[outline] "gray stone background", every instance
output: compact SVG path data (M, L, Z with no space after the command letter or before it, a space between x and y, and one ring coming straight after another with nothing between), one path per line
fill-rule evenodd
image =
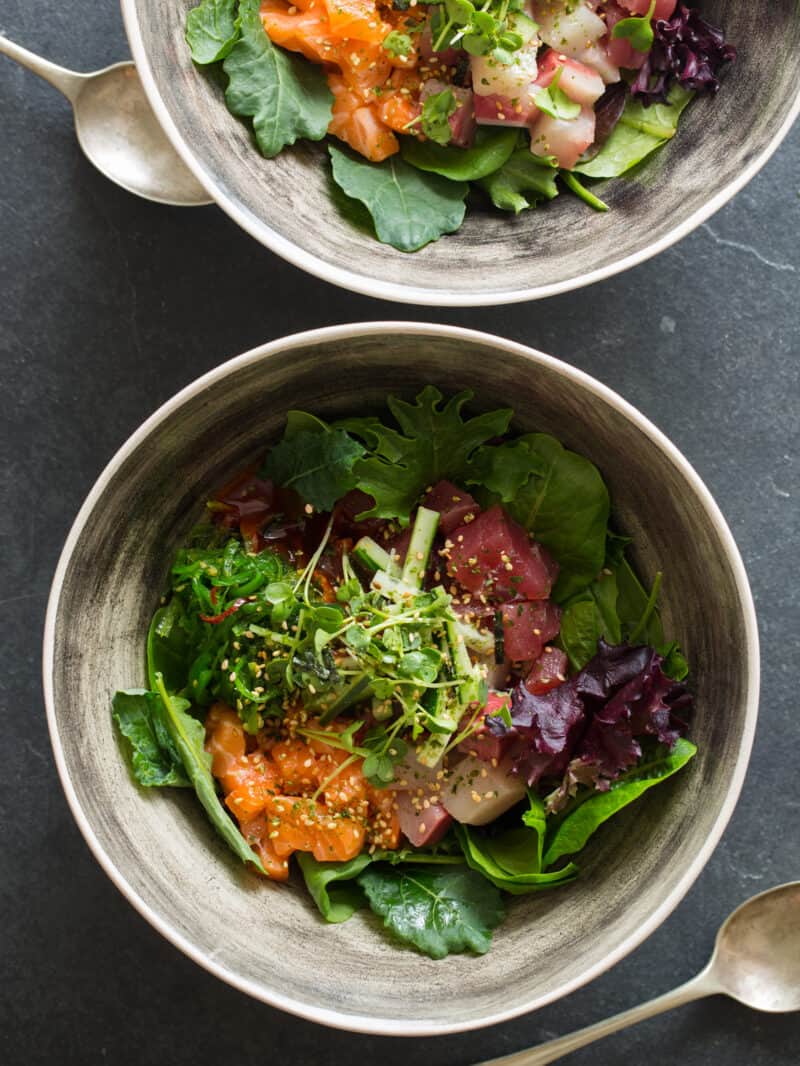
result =
M0 352L2 369L0 567L3 645L0 795L0 1061L7 1065L115 1063L160 1066L213 1062L329 1066L406 1063L455 1066L521 1048L595 1021L685 980L705 963L719 922L748 895L800 875L797 672L800 661L798 602L798 431L800 127L793 132L763 172L732 203L680 244L636 270L576 294L509 308L440 311L377 303L306 277L253 242L214 207L183 211L144 203L110 185L83 159L74 139L67 103L51 88L0 56ZM764 671L760 723L745 790L722 842L684 903L642 947L592 985L535 1014L490 1030L439 1039L403 1041L332 1032L249 1000L196 967L150 928L123 899L96 865L72 821L55 773L46 730L39 671L41 633L49 582L70 523L101 468L144 417L186 383L229 356L288 332L330 323L383 318L439 320L496 332L554 353L617 389L669 434L695 465L723 508L743 553L759 610ZM765 1016L719 998L687 1006L571 1056L569 1064L646 1063L650 1066L776 1066L800 1062L800 1022L797 1016ZM65 65L92 70L129 55L116 4L1 0L0 31Z

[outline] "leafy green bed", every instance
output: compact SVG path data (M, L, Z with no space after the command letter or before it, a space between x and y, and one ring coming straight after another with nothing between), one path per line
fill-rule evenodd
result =
M345 555L334 600L322 597L313 579L334 519L310 560L299 571L268 546L254 552L239 533L214 522L199 527L173 560L168 597L154 614L146 643L148 687L117 692L112 715L129 745L133 775L143 787L192 787L215 828L240 860L266 871L219 797L202 721L208 707L219 701L236 710L246 733L254 735L298 701L320 724L298 727L299 735L338 748L378 790L390 786L413 743L420 765L434 767L469 736L487 696L486 684L466 649L484 642L452 611L450 591L422 583L438 515L419 503L429 486L446 479L468 487L485 509L497 503L556 558L561 570L550 595L562 608L559 644L568 657L573 678L590 669L604 640L622 648L645 644L665 675L680 682L689 669L678 646L665 640L657 608L661 575L647 592L624 556L628 540L610 529L610 497L598 468L545 433L509 437L510 408L467 417L468 390L447 400L429 385L411 403L389 397L390 422L369 415L327 423L307 412L289 411L283 438L269 450L258 476L299 494L309 515L325 514L354 489L372 499L357 519L390 519L398 527L414 525L403 569L390 570L391 556L366 536L350 549L361 577ZM462 951L485 952L504 912L503 893L514 896L568 885L579 873L574 859L606 820L685 766L697 749L678 734L671 745L653 735L643 738L636 763L600 782L567 777L554 793L529 786L520 804L486 827L456 823L444 840L430 848L373 849L345 862L319 862L309 853L298 853L298 862L312 898L327 922L344 922L360 907L369 906L397 939L435 958ZM513 701L499 712L498 729L515 728ZM372 583L362 575L377 570Z
M610 138L593 158L568 172L530 153L527 134L517 129L480 127L473 148L465 149L436 143L434 136L423 142L411 137L401 137L401 154L374 164L336 142L328 145L332 178L344 195L335 202L348 218L356 219L358 204L367 209L378 240L406 253L415 251L444 235L457 231L464 219L470 190L489 199L495 208L515 214L554 199L564 187L596 210L607 211L606 204L581 183L577 175L593 180L613 179L629 171L675 135L680 114L694 94L676 85L671 89L667 103L646 107L630 97ZM322 68L271 43L259 19L260 0L204 0L187 15L187 38L195 62L202 66L220 63L228 82L225 99L231 113L251 122L256 145L264 156L270 159L302 137L317 142L326 136L333 100ZM560 93L554 86L545 92Z

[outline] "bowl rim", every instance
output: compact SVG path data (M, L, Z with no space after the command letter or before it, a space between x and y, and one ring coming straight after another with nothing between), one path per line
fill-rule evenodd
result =
M318 278L356 293L389 301L436 307L468 307L501 305L540 299L579 289L637 266L670 247L706 221L748 183L765 164L780 145L800 112L800 85L786 112L783 121L767 144L743 168L739 175L712 196L696 211L653 244L621 259L582 275L551 283L490 293L437 290L367 277L351 270L326 261L300 248L242 207L222 190L199 161L173 121L156 85L140 29L135 0L120 0L124 24L134 61L147 96L157 118L176 151L215 203L238 225L253 238L291 264Z
M261 345L223 363L191 382L160 406L122 444L100 474L86 498L68 534L53 579L46 612L42 658L44 694L49 733L59 777L72 814L93 855L114 884L147 922L193 961L228 984L258 1000L305 1019L347 1031L394 1036L436 1036L489 1026L523 1015L567 995L602 974L639 945L669 916L699 875L714 850L735 808L749 763L758 711L760 668L758 631L754 604L743 561L727 523L707 487L687 459L655 425L616 392L583 371L526 345L481 332L450 325L400 321L382 321L331 326L292 334ZM177 931L131 885L100 842L82 808L67 768L57 724L53 683L56 622L64 578L82 531L112 477L150 434L190 399L242 368L304 346L389 333L416 338L433 337L488 344L505 353L522 356L572 380L613 407L621 415L634 423L672 462L695 491L713 525L732 570L742 608L747 670L742 740L720 812L709 835L673 889L640 927L584 973L529 1001L467 1022L432 1024L340 1012L292 998L232 972Z

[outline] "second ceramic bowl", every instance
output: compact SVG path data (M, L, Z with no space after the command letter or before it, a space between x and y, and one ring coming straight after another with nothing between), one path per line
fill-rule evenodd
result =
M546 207L512 216L475 203L460 231L410 255L396 251L344 219L333 204L326 146L303 142L268 161L259 155L247 126L227 113L222 92L223 81L194 68L184 38L185 14L198 0L121 0L132 53L151 103L171 140L211 197L248 233L298 267L338 285L379 298L433 306L479 306L539 298L584 286L638 264L681 238L720 207L756 173L782 139L800 109L800 27L795 0L752 0L747 4L721 0L698 2L706 18L725 29L727 38L739 47L739 59L726 73L717 97L696 100L684 115L676 138L635 176L601 186L610 211L599 215L567 193Z

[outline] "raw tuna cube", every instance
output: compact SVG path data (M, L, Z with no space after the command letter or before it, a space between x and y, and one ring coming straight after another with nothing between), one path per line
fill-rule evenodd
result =
M557 566L540 545L531 542L525 530L510 518L499 505L495 505L472 522L455 530L445 543L449 552L448 573L463 587L473 594L481 594L496 601L501 601L519 597L529 600L547 599L557 571Z
M460 58L464 53L458 49L448 48L440 52L433 52L430 23L424 29L418 45L420 58L423 61L421 65L424 73L427 66L437 69L441 67L456 67Z
M546 643L559 633L561 610L549 601L506 603L500 607L503 626L505 657L511 661L532 661L539 658Z
M508 733L502 736L497 736L486 727L485 720L487 716L496 715L502 706L510 706L510 694L506 692L489 692L486 707L482 709L474 732L466 739L459 744L458 750L467 754L474 752L478 759L487 762L494 760L500 761L506 753L512 740L512 734Z
M473 143L476 124L472 90L449 84L434 78L427 81L423 84L420 93L420 100L423 104L428 97L447 90L451 91L455 97L456 109L448 119L451 131L451 143L459 147L469 147Z
M429 806L425 808L420 797L408 792L397 792L397 804L400 829L414 847L429 846L439 842L443 837L452 823L452 817L441 804L429 802Z
M541 695L560 685L567 679L568 658L565 652L557 648L551 646L544 649L541 655L533 665L525 681L525 688L534 695Z
M536 84L541 87L548 87L560 68L562 72L557 85L570 99L582 105L592 105L605 92L605 84L601 76L593 69L552 49L548 49L539 64L539 73Z
M524 93L512 101L506 97L497 94L487 95L476 95L474 101L475 116L478 124L485 125L510 126L524 128L539 112L530 93Z
M647 58L647 54L635 50L627 38L612 38L611 33L614 26L621 20L630 16L630 12L623 9L613 0L609 0L606 9L606 20L609 32L605 43L606 51L612 63L621 68L628 69L639 69L644 63Z
M643 16L647 14L650 6L650 0L619 0L620 5L627 10L630 15ZM673 13L677 4L677 0L656 0L655 8L653 18L655 20L669 19Z
M426 495L422 502L426 508L440 512L439 531L447 536L457 527L463 524L468 515L475 517L481 512L477 503L469 493L446 480L441 480Z

